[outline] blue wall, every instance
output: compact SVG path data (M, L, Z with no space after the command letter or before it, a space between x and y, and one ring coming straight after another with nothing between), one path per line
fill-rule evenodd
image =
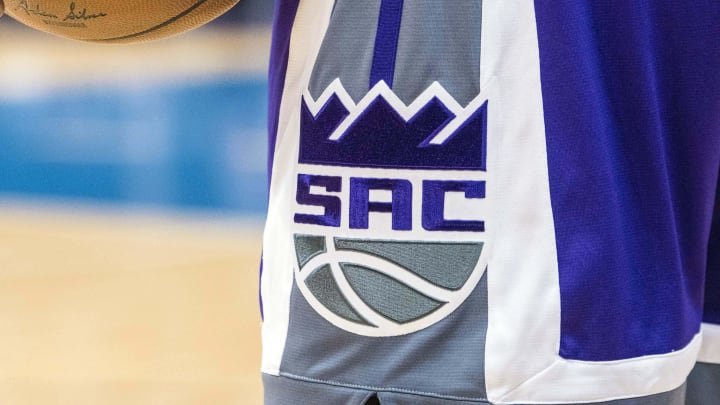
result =
M227 211L238 214L260 215L266 207L265 149L266 107L267 84L264 80L230 79L175 87L171 85L146 87L86 88L25 99L0 100L0 199L4 195L80 199L84 201L144 205L164 208Z
M274 0L241 0L236 6L223 16L217 20L217 23L234 24L232 23L247 24L266 24L271 23Z

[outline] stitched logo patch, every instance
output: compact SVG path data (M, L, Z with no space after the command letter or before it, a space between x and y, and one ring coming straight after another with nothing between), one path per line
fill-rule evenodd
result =
M316 100L306 91L302 103L296 198L294 243L296 262L295 274L298 287L311 306L332 324L351 332L368 336L391 336L411 333L429 326L453 312L472 291L484 272L483 255L485 224L483 217L486 194L486 156L487 100L479 96L463 107L439 84L435 83L408 105L402 102L384 82L379 82L356 104L337 79Z

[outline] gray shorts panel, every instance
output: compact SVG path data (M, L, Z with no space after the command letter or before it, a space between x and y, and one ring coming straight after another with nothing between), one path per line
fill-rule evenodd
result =
M263 382L265 389L265 405L364 405L369 398L376 394L379 399L381 405L493 405L484 401L468 401L436 398L406 393L375 391L358 387L348 387L297 379L284 376L277 377L275 376L263 375ZM667 392L644 397L574 405L685 405L686 385L683 385L677 389ZM714 402L699 402L703 405L718 404ZM689 401L687 405L696 405Z
M697 363L695 367L688 378L687 401L687 405L716 405L720 404L720 364Z
M373 393L344 387L334 386L316 383L310 383L283 377L279 377L263 374L264 400L264 405L302 405L306 404L319 405L363 405Z
M311 308L296 286L292 290L290 322L287 341L280 369L282 374L294 378L352 387L371 387L368 391L411 393L432 397L471 401L485 400L484 368L485 336L487 325L487 275L484 275L471 295L456 311L437 323L423 330L407 335L382 338L376 338L356 335L340 329L324 319Z

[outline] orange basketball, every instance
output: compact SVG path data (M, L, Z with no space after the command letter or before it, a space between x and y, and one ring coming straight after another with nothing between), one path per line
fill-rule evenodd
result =
M236 4L239 0L4 0L6 13L21 23L42 31L67 38L84 41L114 43L146 41L166 37L196 28L220 16Z

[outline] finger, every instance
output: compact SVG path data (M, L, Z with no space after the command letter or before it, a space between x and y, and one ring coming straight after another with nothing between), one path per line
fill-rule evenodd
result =
M0 0L0 18L4 13L4 5L2 0Z

